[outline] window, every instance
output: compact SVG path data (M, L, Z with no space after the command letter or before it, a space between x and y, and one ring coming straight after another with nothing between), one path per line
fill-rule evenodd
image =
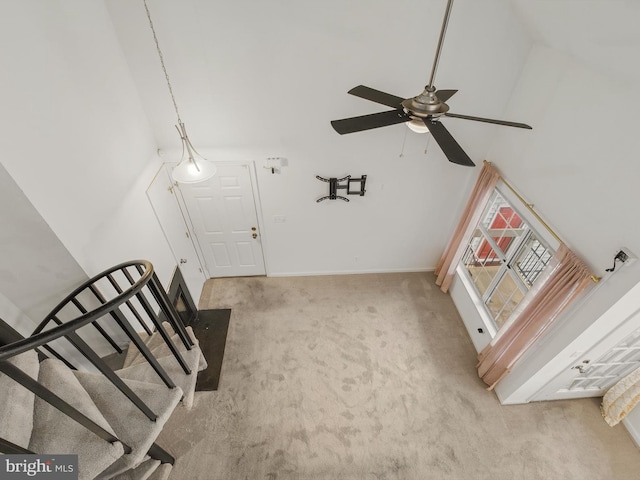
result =
M522 217L497 188L493 193L468 244L461 262L487 312L493 320L496 331L504 324L547 265L554 252L550 248Z

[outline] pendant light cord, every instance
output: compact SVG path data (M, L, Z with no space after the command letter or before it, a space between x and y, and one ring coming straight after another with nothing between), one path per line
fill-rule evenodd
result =
M183 150L180 161L173 169L171 174L176 183L193 183L207 180L213 176L216 172L216 166L211 162L209 162L196 151L188 137L185 126L181 119L178 107L159 43L156 32L147 3L147 0L143 0L143 2L148 20L162 68L177 117L178 123L176 127L180 136ZM195 155L199 156L204 162L198 163L194 157ZM185 152L188 156L185 162Z
M173 91L169 76L165 65L163 55L161 50L159 44L154 26L148 6L146 0L143 0L144 5L149 23L153 36L157 51L167 84L170 95L172 100L179 124L183 123L181 119L179 111Z

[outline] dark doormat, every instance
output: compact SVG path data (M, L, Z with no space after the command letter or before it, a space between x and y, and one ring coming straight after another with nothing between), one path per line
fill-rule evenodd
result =
M231 309L216 309L214 310L200 310L196 319L191 322L191 326L197 339L203 354L208 364L208 368L198 373L196 385L196 391L212 391L217 390L219 382L224 353Z

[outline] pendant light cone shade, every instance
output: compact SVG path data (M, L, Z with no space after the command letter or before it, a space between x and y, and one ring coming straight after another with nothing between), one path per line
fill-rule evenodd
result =
M198 183L209 179L214 176L218 169L210 162L205 160L197 161L194 159L189 159L179 163L172 171L172 176L174 180L180 183Z
M198 183L209 179L215 175L217 171L215 164L205 159L198 154L193 147L187 135L184 123L180 123L177 127L180 134L183 146L183 157L179 163L172 171L172 176L175 181L181 183ZM185 151L187 154L187 159L184 158ZM201 158L198 159L194 158L197 156Z
M414 119L406 123L407 127L413 131L417 133L429 133L429 129L421 119Z

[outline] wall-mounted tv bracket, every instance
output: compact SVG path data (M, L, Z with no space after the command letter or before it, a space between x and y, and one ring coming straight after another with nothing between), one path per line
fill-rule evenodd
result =
M329 179L318 176L315 177L321 181L329 183L329 195L317 199L316 202L321 202L325 200L333 200L340 199L349 203L349 199L343 196L337 195L337 191L340 189L346 189L348 195L355 195L364 196L365 194L366 174L358 178L351 178L351 174L341 178L329 178ZM346 181L346 185L341 183Z

